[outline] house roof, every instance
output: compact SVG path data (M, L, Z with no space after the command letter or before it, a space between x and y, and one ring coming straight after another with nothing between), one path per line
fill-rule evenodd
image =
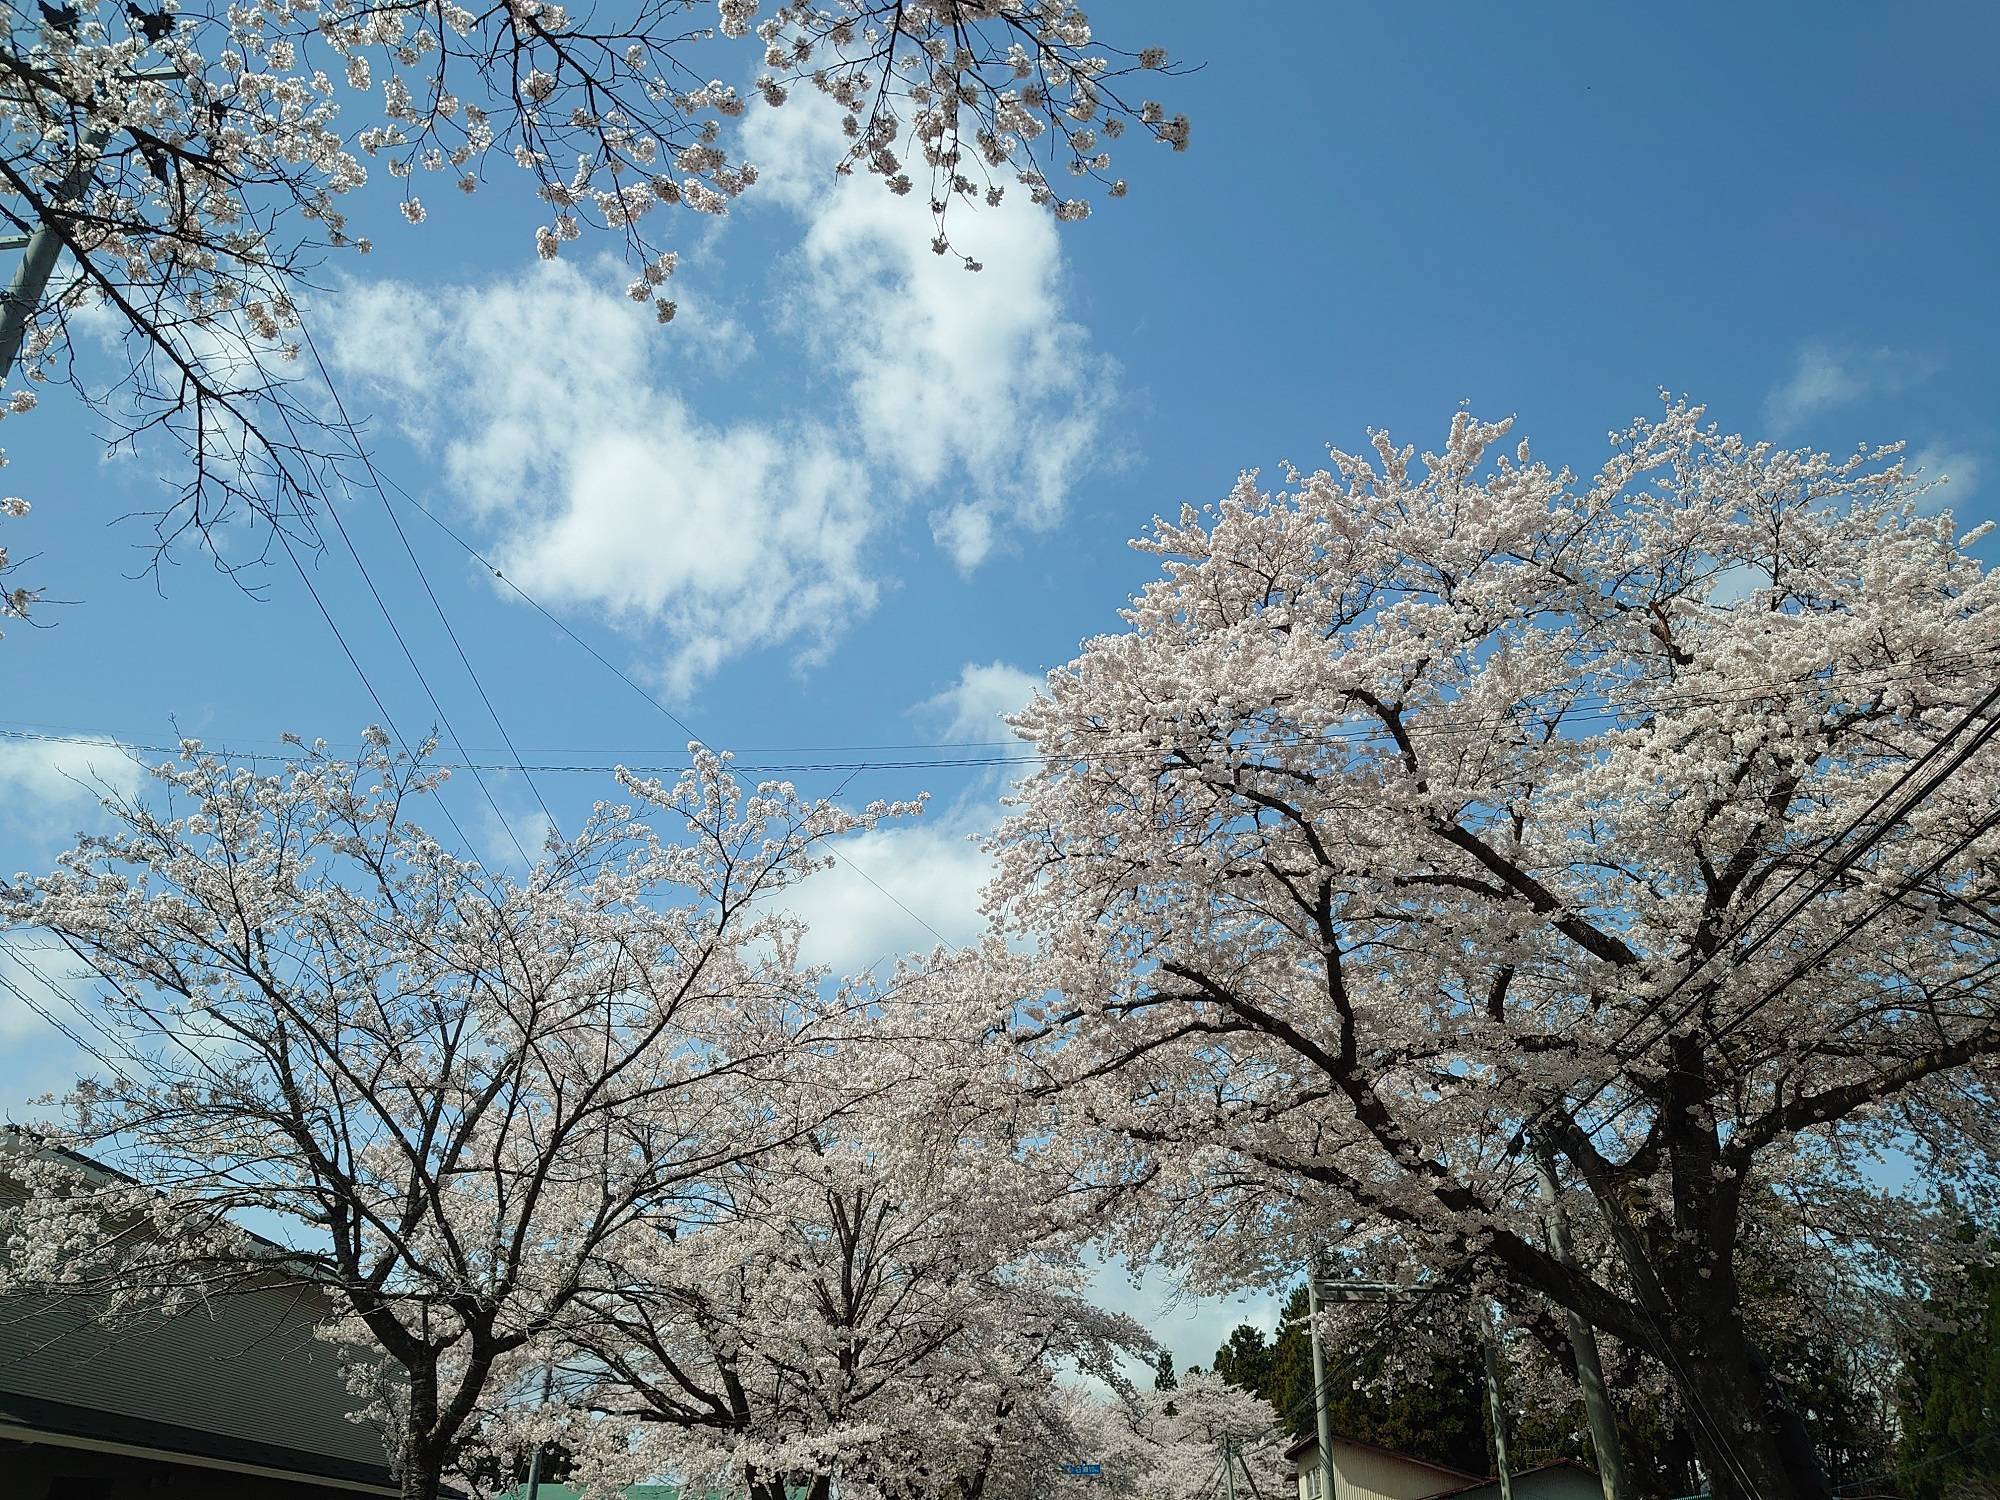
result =
M1468 1488L1484 1482L1484 1477L1452 1466L1335 1432L1333 1439L1336 1445L1345 1444L1429 1468L1449 1477L1467 1481ZM1318 1446L1316 1434L1307 1434L1284 1449L1283 1458L1295 1459Z
M382 1441L372 1427L349 1420L356 1403L340 1372L340 1352L314 1334L328 1310L322 1294L291 1276L274 1276L270 1283L215 1296L175 1314L139 1314L108 1326L89 1299L0 1295L0 1426L8 1436L148 1454L200 1464L245 1467L396 1494ZM0 1156L0 1203L19 1203L23 1189L7 1177Z
M1573 1469L1589 1476L1594 1480L1599 1479L1598 1470L1570 1458L1560 1458L1533 1468L1512 1473L1509 1480L1517 1483L1534 1475L1562 1469ZM1497 1475L1428 1497L1427 1500L1445 1500L1497 1483Z

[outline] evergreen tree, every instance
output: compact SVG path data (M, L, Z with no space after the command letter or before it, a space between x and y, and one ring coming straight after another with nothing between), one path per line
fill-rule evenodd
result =
M2000 1486L2000 1266L1990 1264L1971 1267L1950 1291L1948 1305L1933 1310L1944 1315L1943 1327L1906 1342L1897 1404L1901 1437L1896 1451L1899 1492L1916 1500L1936 1500L1962 1492L1980 1493L1980 1486ZM1968 1244L1975 1233L1969 1225L1959 1235Z
M1235 1328L1215 1355L1214 1370L1217 1376L1240 1389L1271 1399L1275 1351L1260 1329L1244 1323Z
M1363 1341L1326 1350L1329 1379L1328 1406L1333 1430L1337 1434L1480 1473L1488 1471L1483 1375L1479 1355L1469 1344L1454 1357L1438 1362L1421 1380L1385 1381L1386 1352ZM1269 1400L1294 1436L1309 1436L1315 1431L1308 1296L1302 1284L1287 1299L1277 1337L1270 1341L1251 1325L1239 1325L1215 1354L1215 1371L1224 1379Z

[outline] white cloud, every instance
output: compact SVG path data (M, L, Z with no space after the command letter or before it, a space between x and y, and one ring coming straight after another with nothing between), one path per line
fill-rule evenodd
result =
M928 512L935 542L967 573L1018 530L1046 530L1062 517L1069 489L1091 460L1113 368L1066 311L1063 256L1050 216L1023 200L955 210L952 229L987 267L976 275L928 249L933 228L924 202L890 195L878 181L831 177L843 144L826 101L803 95L781 110L758 111L746 142L763 175L745 210L774 213L798 235L778 274L772 327L751 330L699 295L667 331L623 296L616 278L557 263L477 286L350 285L341 295L333 364L383 398L407 436L440 449L446 477L517 584L551 604L598 608L623 628L665 636L659 676L681 692L741 652L786 642L810 660L877 599L887 527L914 511ZM726 368L755 350L793 363L783 372L793 416L781 421L726 419L692 405L681 378L692 367Z
M1869 349L1838 349L1823 343L1812 343L1800 348L1791 374L1767 395L1764 406L1765 419L1777 430L1791 429L1826 411L1872 395L1896 393L1936 373L1936 362L1888 346Z
M105 796L131 797L138 792L145 772L126 752L109 744L0 741L0 823L16 865L46 869L80 831L103 824L104 815L98 805ZM87 1056L30 1004L29 1000L82 1031L64 997L73 992L87 971L45 936L29 932L0 940L0 1118L21 1119L30 1098L66 1088L89 1062Z
M997 207L955 203L948 219L953 253L933 252L935 225L923 193L897 197L866 174L837 179L830 168L845 147L833 108L821 99L803 98L753 117L745 148L762 172L758 190L806 220L796 306L817 352L848 386L857 431L870 457L924 489L961 488L959 498L939 507L933 530L963 571L976 567L990 549L1000 520L1040 530L1061 520L1069 486L1090 461L1114 368L1067 313L1059 233L1049 214L1016 189ZM975 273L964 268L968 255L984 267Z
M95 819L96 806L108 792L127 797L137 791L144 771L124 750L108 745L26 741L0 743L0 823L42 841L66 836Z
M41 934L25 933L0 941L0 1119L16 1122L41 1118L50 1112L29 1102L46 1095L64 1093L83 1073L102 1066L54 1023L60 1022L80 1035L90 1035L89 1029L77 1016L68 998L80 993L89 976L87 968Z
M522 867L522 855L530 865L540 858L553 826L548 814L538 808L515 811L504 815L491 804L485 804L478 811L479 842L489 865ZM494 776L492 781L505 785L502 777Z
M1043 684L1041 677L999 661L985 664L966 663L954 684L919 707L946 720L948 736L954 740L989 741L1005 737L1007 730L1000 717L1021 710Z
M1979 455L1962 446L1930 445L1917 452L1910 464L1924 482L1939 482L1923 499L1926 509L1942 509L1948 506L1961 513L1964 506L1977 495L1984 463Z
M683 692L729 657L754 647L804 638L808 654L827 645L840 622L871 607L877 587L864 568L863 547L874 523L865 475L816 429L710 424L668 389L655 366L669 345L648 316L604 285L559 262L481 287L423 296L398 284L352 288L344 299L338 362L396 401L414 437L443 429L445 471L458 495L493 530L496 561L521 588L552 605L594 605L626 628L655 628L668 637L660 676Z
M994 541L995 519L992 510L976 503L960 503L932 511L930 519L933 540L950 556L962 575L969 574L990 554Z
M786 893L785 907L809 924L803 954L806 962L829 965L837 975L852 976L877 967L886 959L905 952L928 951L941 941L958 947L974 941L984 929L978 898L991 873L991 861L975 841L987 809L971 806L933 821L892 824L839 841L840 861Z
M44 946L27 937L0 942L0 1048L9 1048L27 1039L59 1034L28 1001L32 1000L46 1009L61 1010L64 1002L44 982L42 975L53 976L49 967L53 959L60 968L67 954L48 955L37 950ZM29 966L42 970L39 976Z
M898 955L972 943L987 930L979 900L993 873L993 861L980 844L1006 813L1000 795L1009 782L999 767L980 774L949 807L839 841L840 860L785 894L784 907L807 922L810 930L802 951L807 962L827 965L842 976L856 975ZM910 712L944 723L952 740L996 740L1006 733L999 716L1022 708L1041 685L1041 678L1003 662L966 663L950 687L914 706Z

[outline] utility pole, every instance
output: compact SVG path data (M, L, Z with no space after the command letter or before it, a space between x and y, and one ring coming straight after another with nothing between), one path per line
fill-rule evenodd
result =
M8 377L24 340L28 321L42 297L61 251L63 241L43 216L25 238L10 236L0 243L0 248L23 248L25 252L0 306L0 382ZM82 135L78 157L52 196L52 204L67 204L82 197L111 132L104 123L92 123ZM165 67L138 71L125 76L131 81L180 76L177 69Z
M1490 1417L1494 1433L1496 1465L1502 1500L1513 1500L1503 1396L1500 1384L1496 1340L1483 1302L1476 1307L1473 1316L1473 1331L1482 1351ZM1348 1301L1390 1301L1407 1294L1407 1288L1391 1283L1343 1282L1326 1290ZM1315 1379L1321 1393L1322 1434L1325 1430L1324 1386L1317 1325L1318 1287L1309 1279L1315 1321L1313 1346ZM1328 1477L1328 1495L1331 1500L1331 1481Z
M1328 1385L1320 1320L1319 1274L1320 1270L1319 1258L1316 1254L1308 1267L1307 1283L1309 1298L1309 1327L1318 1455L1321 1474L1321 1500L1336 1500Z
M25 239L25 253L15 271L0 312L0 381L7 378L24 340L28 319L41 299L62 247L62 241L43 217ZM92 124L83 135L79 157L56 191L54 202L67 203L81 196L109 135L103 124Z
M1507 1441L1506 1417L1499 1376L1497 1343L1487 1306L1482 1298L1475 1306L1474 1317L1475 1333L1481 1347L1484 1363L1495 1458L1501 1500L1512 1500L1511 1474Z
M1249 1487L1254 1500L1264 1500L1261 1489L1258 1485L1253 1472L1244 1453L1240 1450L1235 1450L1236 1461L1240 1466L1245 1480Z
M1601 1483L1604 1500L1629 1500L1632 1492L1615 1423L1615 1415L1604 1380L1595 1332L1579 1314L1564 1308L1567 1330L1575 1361ZM1566 1269L1574 1269L1574 1254L1551 1154L1537 1145L1531 1152L1537 1173L1547 1241L1551 1256Z
M525 1500L538 1500L540 1485L540 1475L543 1451L546 1445L537 1441L532 1453L525 1490ZM545 1368L542 1395L542 1404L545 1409L551 1403L554 1368L552 1364Z
M1225 1500L1237 1500L1234 1482L1234 1471L1231 1465L1233 1443L1229 1435L1224 1434L1221 1439L1222 1466L1225 1485Z

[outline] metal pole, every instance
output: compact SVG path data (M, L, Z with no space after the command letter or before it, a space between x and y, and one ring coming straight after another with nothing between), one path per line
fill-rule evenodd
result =
M1336 1500L1328 1386L1320 1322L1319 1265L1316 1257L1308 1267L1307 1281L1309 1298L1311 1358L1316 1422L1316 1437L1321 1475L1322 1494L1319 1500Z
M24 254L0 306L0 381L6 380L21 349L29 317L41 300L62 248L62 241L43 216L28 235ZM110 134L108 126L97 122L88 127L81 138L78 158L49 201L53 204L67 204L82 196ZM122 76L133 82L182 76L176 67L163 66L135 70ZM0 28L0 39L8 34Z
M1575 1360L1604 1500L1628 1500L1632 1492L1615 1423L1615 1415L1602 1372L1599 1350L1593 1329L1578 1313L1564 1308L1567 1330ZM1537 1146L1532 1152L1544 1211L1545 1230L1551 1256L1564 1268L1574 1268L1574 1254L1552 1159L1547 1151Z
M538 1442L533 1451L525 1491L525 1500L538 1500L542 1456L545 1444ZM553 1384L553 1365L545 1369L542 1398L544 1409L550 1404Z
M1497 1473L1501 1500L1513 1500L1504 1407L1500 1383L1496 1342L1487 1306L1481 1301L1475 1304L1474 1313L1475 1330L1483 1353Z
M29 317L41 300L63 244L44 218L35 225L0 309L0 382L7 378L22 346ZM65 204L82 195L110 132L103 124L92 124L83 135L79 156L51 201Z
M1232 1445L1230 1437L1225 1434L1221 1440L1222 1464L1225 1483L1225 1500L1236 1500L1233 1468L1231 1467Z

